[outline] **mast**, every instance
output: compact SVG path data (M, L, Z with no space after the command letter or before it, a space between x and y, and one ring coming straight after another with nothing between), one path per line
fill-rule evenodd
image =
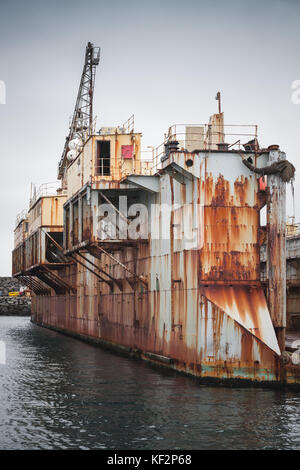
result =
M96 67L99 63L100 59L100 47L95 47L92 43L88 42L86 49L84 65L77 97L69 133L67 137L61 158L59 163L58 176L58 180L63 178L64 171L68 162L67 155L70 149L70 142L74 140L77 142L77 146L82 146L92 133L93 121L93 98L95 79Z

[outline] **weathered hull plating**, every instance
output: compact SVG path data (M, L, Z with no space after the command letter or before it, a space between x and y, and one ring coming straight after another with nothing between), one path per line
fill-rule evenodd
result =
M177 225L176 212L166 221L158 209L153 215L155 225L166 227L167 235L164 239L149 239L147 243L138 243L133 247L121 244L114 252L115 262L104 254L98 258L83 250L84 256L115 279L113 290L81 265L65 266L58 275L77 289L75 293L34 296L32 303L32 320L39 324L121 349L149 361L205 379L240 380L261 384L299 384L300 366L284 365L262 285L260 281L260 236L259 213L266 200L264 193L260 191L257 178L241 164L238 154L192 155L194 165L191 170L192 178L181 183L167 173L161 173L159 192L151 196L159 209L162 204L189 204L191 208L187 217L189 227L197 233L197 248L188 248L174 232ZM95 222L98 218L98 207L91 187L92 208L89 221L85 218L83 222L92 244L97 243ZM165 166L175 163L183 167L187 153L172 153ZM147 276L148 288L144 288L130 273ZM78 233L78 218L72 228ZM226 168L222 158L228 159ZM124 270L120 262L129 270Z
M204 379L219 379L231 382L240 379L248 384L268 384L272 386L299 385L299 366L283 366L279 356L271 349L199 292L187 291L180 294L184 304L191 304L190 297L199 299L199 312L189 310L188 320L183 323L184 327L176 326L169 330L164 319L151 316L151 304L155 309L160 303L160 292L139 294L138 299L133 293L124 293L117 295L102 295L102 302L104 312L99 314L99 296L85 295L79 299L75 295L43 296L34 296L32 300L32 321L42 326L52 328L99 344L160 365ZM133 306L137 304L141 306L138 315ZM85 313L81 314L77 306Z
M198 312L189 310L188 321L183 324L185 328L177 327L170 329L160 318L149 316L149 304L155 306L160 302L159 293L143 294L136 300L145 307L138 315L134 313L135 300L133 294L108 295L103 299L103 308L107 312L99 316L97 310L98 298L93 296L84 296L81 300L82 307L86 309L86 315L78 316L76 306L77 300L75 296L43 296L33 297L32 320L42 325L56 328L65 332L71 332L95 339L103 340L116 347L124 346L135 354L158 363L163 362L173 368L202 378L237 379L245 379L261 382L280 382L280 366L279 357L269 348L246 329L198 292L197 293L186 291L183 297L196 296L199 303Z

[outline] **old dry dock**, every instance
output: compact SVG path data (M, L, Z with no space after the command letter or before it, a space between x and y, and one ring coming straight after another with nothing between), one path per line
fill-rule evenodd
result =
M203 379L283 387L300 387L300 366L295 344L286 345L287 327L297 339L299 324L299 231L294 222L287 228L285 206L286 184L294 179L295 169L277 144L261 148L256 125L225 125L218 94L218 112L210 116L206 124L174 124L167 129L162 144L155 149L148 160L142 157L142 133L135 130L133 115L121 126L97 128L93 117L93 93L96 69L100 59L99 49L89 42L85 52L84 67L70 131L59 163L58 182L32 191L28 209L18 217L15 230L15 247L13 251L13 273L32 290L32 322L127 352L143 359ZM266 210L266 225L262 225L262 213Z

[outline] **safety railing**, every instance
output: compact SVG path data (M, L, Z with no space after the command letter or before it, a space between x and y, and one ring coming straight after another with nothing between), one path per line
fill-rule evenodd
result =
M158 147L147 147L153 149L142 151L142 160L133 160L133 165L129 171L127 170L122 159L114 160L114 168L108 158L96 163L94 168L95 176L109 177L115 179L125 176L130 173L137 174L145 174L149 175L154 174L162 168L162 158L167 156L167 147L173 143L172 151L176 150L190 152L197 150L201 151L210 150L230 151L233 150L247 150L252 151L258 149L257 134L257 125L224 125L216 123L210 124L174 124L170 127L164 137L164 141ZM124 132L132 132L134 123L134 116L131 116L128 121L124 125ZM85 138L88 139L88 132ZM147 153L147 159L144 158Z
M153 174L161 168L161 158L166 155L166 145L171 144L176 142L176 146L179 151L185 151L189 152L197 150L201 151L206 150L219 150L223 151L238 150L250 150L257 149L258 145L257 137L258 131L257 125L241 125L237 124L231 125L223 125L214 123L212 124L175 124L169 127L168 133L164 136L164 142L153 150Z
M118 158L117 160L113 159L114 166L110 160L111 159L102 159L99 164L95 166L95 178L106 178L116 180L118 180L132 174L137 175L153 175L153 159L131 160L132 164L127 169L124 165L124 159Z
M289 238L294 238L300 236L300 223L295 223L291 225L287 225L286 230L286 237Z
M126 133L133 133L134 131L134 114L128 118L128 119L122 126L122 127Z
M15 223L15 227L17 227L20 223L22 221L27 219L28 215L27 211L25 209L19 213L16 218Z
M165 135L165 139L169 141L179 141L187 145L187 141L200 140L203 138L204 143L207 147L216 141L225 142L231 146L239 146L244 145L240 142L246 138L257 138L257 133L258 129L257 125L251 125L229 124L224 125L216 123L210 124L174 124L169 127L168 134Z
M30 206L31 208L40 197L49 196L53 196L57 195L57 191L60 187L61 186L60 181L56 181L54 182L50 182L41 184L37 190L35 186L34 185L32 192L32 194L30 198Z

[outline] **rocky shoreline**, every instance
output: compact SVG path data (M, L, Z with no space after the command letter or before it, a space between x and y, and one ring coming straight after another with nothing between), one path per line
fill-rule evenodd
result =
M10 297L8 294L13 291L20 291L22 285L18 279L11 277L0 277L0 315L19 316L30 315L31 309L31 298L23 296Z
M27 297L14 297L4 296L0 298L0 315L17 316L21 316L30 315L31 311L31 299Z

